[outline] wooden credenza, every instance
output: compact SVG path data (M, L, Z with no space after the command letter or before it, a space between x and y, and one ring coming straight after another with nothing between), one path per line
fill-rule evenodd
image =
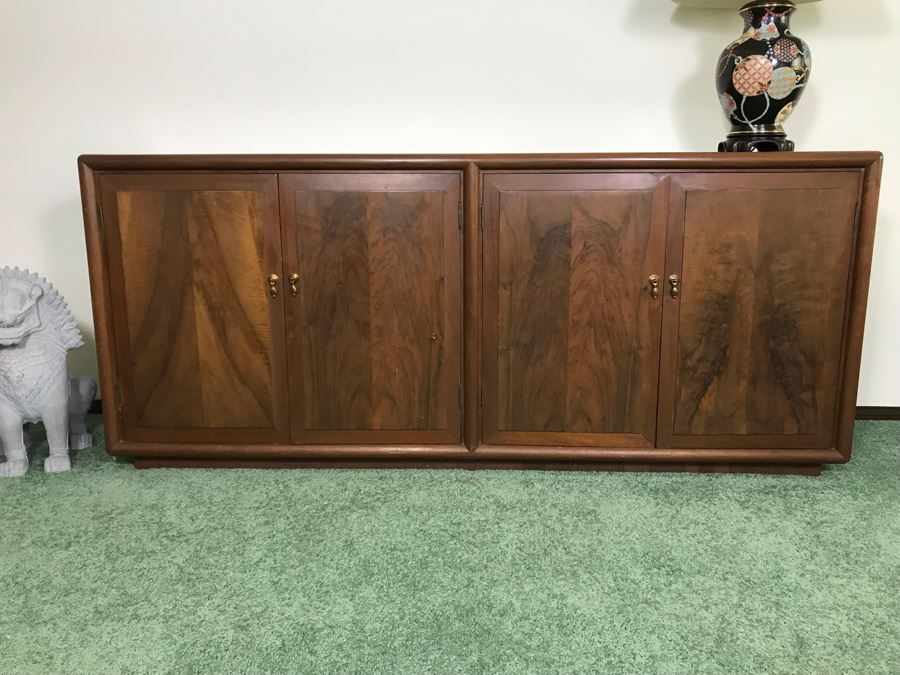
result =
M137 466L426 466L570 468L818 473L822 464L849 460L881 166L879 153L431 156L82 156L79 161L109 453L135 458Z

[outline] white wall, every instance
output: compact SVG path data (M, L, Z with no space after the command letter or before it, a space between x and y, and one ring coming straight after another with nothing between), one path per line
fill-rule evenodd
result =
M738 34L741 23L735 12L680 9L667 0L227 0L77 0L0 0L0 265L23 265L46 274L65 293L86 335L93 332L75 160L79 153L704 151L714 149L726 129L712 85L713 62L724 45ZM886 156L859 404L900 406L900 358L897 302L900 280L891 263L900 259L900 148L897 131L900 8L895 0L827 1L798 9L792 28L810 43L815 57L811 88L786 127L801 150L878 149ZM96 372L92 343L73 358L75 369Z

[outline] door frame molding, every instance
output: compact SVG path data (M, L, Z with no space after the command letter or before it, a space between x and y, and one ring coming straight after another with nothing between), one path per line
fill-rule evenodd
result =
M105 227L107 219L113 226L103 228L105 271L108 281L107 292L111 311L117 304L113 289L124 294L126 285L121 234L115 200L120 191L150 191L207 192L226 191L257 192L264 196L263 208L259 215L262 241L261 266L264 271L280 271L282 257L277 174L269 172L194 172L185 176L140 171L103 173L97 181L97 200L101 221ZM275 299L266 297L264 278L259 278L259 297L265 299L271 330L271 363L269 368L272 391L272 428L226 428L172 427L158 428L140 425L134 403L133 371L130 361L132 339L123 303L118 303L120 320L109 326L115 347L112 351L116 359L110 368L116 372L114 387L106 390L115 392L117 405L109 407L116 412L115 434L127 432L132 440L154 442L168 436L186 442L210 439L214 441L281 442L289 439L289 412L287 408L287 388L283 294ZM98 348L101 343L98 328ZM150 187L141 187L145 181Z
M834 447L834 439L837 427L837 406L842 377L840 363L835 369L834 399L823 415L823 426L827 429L816 434L803 435L795 434L694 434L676 433L675 429L681 307L684 301L684 297L674 300L667 292L664 297L664 319L662 353L660 374L657 447L725 447L772 448L783 442L797 448L813 448ZM846 189L846 180L851 177L858 180L857 171L831 172L784 172L792 178L791 185L773 184L764 179L773 177L773 172L757 172L757 181L748 180L745 173L719 172L714 174L694 173L674 177L670 195L668 244L665 276L676 274L680 277L683 291L685 278L692 272L684 268L685 222L687 211L687 197L691 192L741 190L758 192L792 190L833 190ZM845 318L850 299L849 292L844 294L844 303L839 317L842 334L837 339L838 355L842 354L846 327ZM847 260L845 283L849 285L853 255L852 232L846 252Z
M645 192L650 194L649 230L645 259L658 258L658 265L650 264L650 273L662 274L665 262L666 231L668 214L668 175L652 172L635 173L631 172L490 172L482 173L482 290L481 297L483 316L482 350L498 350L500 336L498 331L500 307L498 303L500 254L501 196L504 191L553 192ZM656 439L656 396L649 407L647 420L649 436L638 433L615 432L529 431L499 429L500 405L499 380L496 353L486 354L482 371L484 399L481 407L483 443L490 446L643 447L653 447ZM646 274L633 282L641 284L642 305L647 315L639 317L640 327L652 322L655 334L649 340L656 345L645 365L644 377L652 381L655 392L658 375L662 318L662 296L654 302L647 297ZM490 418L492 412L498 419Z
M291 440L298 446L335 443L386 444L400 443L417 444L425 443L450 444L462 442L462 411L457 390L462 386L463 337L462 332L462 310L463 249L460 206L463 188L463 175L461 171L446 170L413 171L391 172L359 171L286 171L278 174L281 209L281 230L283 278L296 271L301 274L299 298L285 297L285 324L287 328L287 365L289 376ZM441 341L445 348L445 380L439 398L445 405L446 428L354 430L306 428L304 406L306 398L304 370L299 326L303 325L305 288L310 277L304 278L297 243L297 226L294 200L298 192L338 192L356 191L364 193L395 192L436 193L444 197L441 212L443 217L440 241L444 284Z

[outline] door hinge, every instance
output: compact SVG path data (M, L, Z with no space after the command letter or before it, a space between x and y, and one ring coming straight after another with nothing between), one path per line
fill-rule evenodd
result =
M464 210L463 199L461 195L458 204L458 230L461 231L463 230Z
M479 215L479 224L480 230L484 230L484 203L483 198L480 204Z
M463 387L460 385L458 388L458 399L459 409L463 409Z
M480 390L480 407L483 411L485 408L485 391L483 387Z

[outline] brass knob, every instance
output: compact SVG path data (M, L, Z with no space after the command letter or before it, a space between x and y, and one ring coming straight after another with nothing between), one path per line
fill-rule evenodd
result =
M670 295L673 299L677 299L680 294L680 280L679 275L673 274L668 277L668 279L670 286Z
M271 274L268 276L267 283L270 297L274 299L278 298L278 286L279 276L276 274Z
M650 295L651 299L656 299L659 297L659 293L660 277L655 274L649 276L648 280L650 287Z
M300 274L294 273L289 276L289 280L290 290L292 297L297 297L298 293L298 283L300 278Z

